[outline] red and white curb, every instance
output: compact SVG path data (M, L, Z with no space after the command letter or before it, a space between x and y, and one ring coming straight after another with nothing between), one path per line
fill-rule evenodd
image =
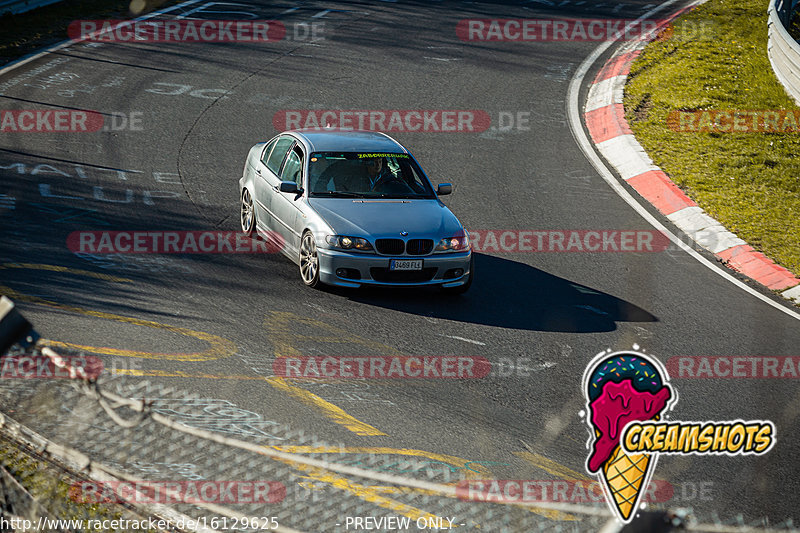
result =
M686 234L705 249L711 252L731 268L751 278L772 290L780 291L782 296L800 303L800 280L789 271L754 249L707 214L670 180L669 176L653 163L632 133L624 117L623 92L630 66L647 42L639 41L618 49L599 71L589 89L583 117L593 143L598 150L628 184Z

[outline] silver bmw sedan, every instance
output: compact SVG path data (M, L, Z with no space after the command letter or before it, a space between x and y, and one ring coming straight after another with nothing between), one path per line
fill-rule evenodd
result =
M470 287L473 277L473 256L468 234L455 216L437 197L452 193L452 184L440 183L435 191L414 157L397 141L382 133L362 131L314 131L295 130L282 133L268 142L257 144L250 149L239 184L241 203L241 228L248 235L256 234L278 246L283 253L298 265L301 278L308 287L324 284L354 288L363 285L401 286L440 286L444 291L462 293Z

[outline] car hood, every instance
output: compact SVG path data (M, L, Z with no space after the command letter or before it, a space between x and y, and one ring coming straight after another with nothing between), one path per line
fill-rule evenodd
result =
M376 238L400 237L402 232L408 232L408 238L426 238L439 239L455 235L462 229L460 222L446 206L436 199L388 200L359 200L339 198L312 198L307 202L325 221L336 234Z

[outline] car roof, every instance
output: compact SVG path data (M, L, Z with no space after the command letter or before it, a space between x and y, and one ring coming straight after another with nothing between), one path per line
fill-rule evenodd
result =
M300 139L308 148L312 152L374 152L409 153L402 145L387 135L379 132L370 131L344 130L323 131L317 130L291 130L283 133L290 134Z

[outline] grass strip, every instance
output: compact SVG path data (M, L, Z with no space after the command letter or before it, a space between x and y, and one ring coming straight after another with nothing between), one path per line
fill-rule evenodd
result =
M800 130L789 133L726 133L715 131L675 131L668 126L667 118L671 111L728 110L798 110L797 106L776 79L767 56L767 4L762 0L711 0L681 16L656 40L648 44L632 66L624 96L625 114L632 130L651 158L699 205L731 231L795 274L800 274Z
M75 475L52 460L45 460L24 445L2 435L0 439L0 463L25 489L32 498L43 508L44 516L52 520L82 520L84 524L82 531L93 533L108 533L101 528L94 527L96 521L128 520L147 521L145 516L135 513L132 509L120 504L102 503L82 503L80 498L75 498L73 484L86 480ZM10 503L12 507L27 507L26 496L11 493L15 490L4 484L2 498L6 505ZM136 529L137 532L158 533L156 530ZM37 517L28 517L35 523ZM116 531L129 531L129 527Z

